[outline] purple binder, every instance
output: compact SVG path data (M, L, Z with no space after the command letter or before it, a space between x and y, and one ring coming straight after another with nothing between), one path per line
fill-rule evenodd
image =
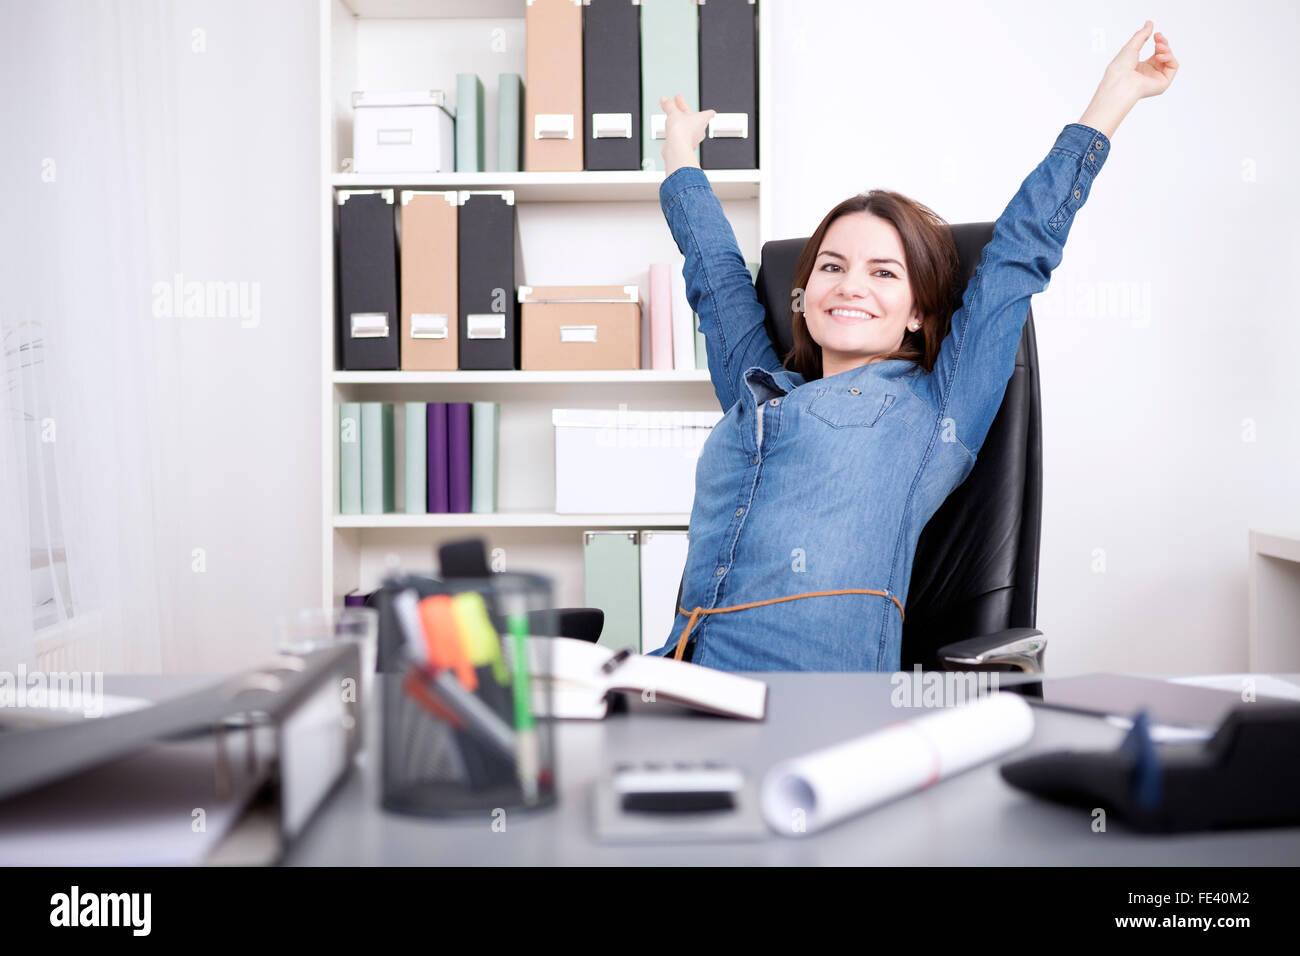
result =
M449 511L453 513L469 513L471 509L471 450L470 445L471 425L470 402L447 403L447 448L449 503Z
M430 401L427 405L427 429L426 433L427 451L427 503L429 513L448 513L449 508L448 463L448 432L447 403Z

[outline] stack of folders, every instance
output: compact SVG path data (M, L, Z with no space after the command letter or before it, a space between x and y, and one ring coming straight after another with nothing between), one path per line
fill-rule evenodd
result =
M669 639L676 612L676 599L686 563L688 536L685 530L646 530L642 531L584 531L584 602L586 606L603 609L605 617L599 644L614 651L628 649L635 653L645 653L662 647Z
M339 403L339 514L494 513L497 509L497 456L499 433L499 402L417 402L395 403Z
M658 98L684 92L692 109L715 109L698 158L703 169L754 169L757 165L756 4L751 0L660 0L647 4L631 0L530 0L525 9L526 75L497 74L496 171L661 170L665 120ZM457 73L454 112L455 171L488 172L484 83L476 73ZM430 147L417 171L438 165L439 150ZM412 110L428 105L429 91L420 91L424 99L405 93ZM399 94L387 94L381 105L406 103ZM434 91L436 104L443 105L444 91Z
M664 169L661 153L665 122L658 98L683 93L692 109L716 109L700 151L700 166L705 169L752 169L757 167L756 4L751 0L655 0L651 4L624 0L594 0L578 5L569 0L533 0L526 8L526 97L523 126L525 171L552 171Z
M340 308L340 352L343 369L426 371L477 370L514 370L528 367L522 348L520 300L531 287L515 285L522 268L515 258L515 214L512 191L400 191L400 201L394 204L394 190L341 190L337 193ZM640 367L661 370L708 370L707 356L698 317L689 304L680 260L649 264L646 304L628 319L640 323ZM550 350L546 368L620 367L620 362L593 363L583 352L599 351L608 359L612 355L598 330L620 306L613 303L587 326L567 325ZM758 263L749 262L750 278L757 279ZM401 219L400 250L395 216ZM601 310L598 298L585 308ZM576 333L587 328L586 338Z
M497 165L500 171L664 170L661 154L666 120L658 97L685 91L692 108L716 110L698 153L703 169L752 169L757 167L756 4L749 0L660 0L648 5L626 0L536 0L525 7L526 75L497 74ZM344 189L336 191L339 304L339 364L343 370L509 370L521 368L515 291L521 274L513 190L439 191L404 189ZM454 129L456 170L487 171L484 85L477 73L458 73ZM707 369L702 340L692 335L689 307L681 308L678 335L666 338L661 331L654 349L643 332L642 368ZM399 256L396 210L400 207L402 242ZM663 285L665 302L674 295Z
M515 297L516 278L521 272L513 190L468 190L450 191L363 189L336 191L339 309L338 354L344 370L508 370L520 368ZM399 214L401 229L400 259L397 235ZM397 280L399 261L401 277L400 298Z

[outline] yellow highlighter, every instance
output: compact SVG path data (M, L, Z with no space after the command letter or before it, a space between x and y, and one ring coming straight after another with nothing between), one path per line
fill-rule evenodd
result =
M510 675L502 654L500 640L492 624L483 596L479 592L468 591L454 595L451 600L452 616L470 662L478 677L480 694L485 702L508 722L513 720L512 695L510 689Z

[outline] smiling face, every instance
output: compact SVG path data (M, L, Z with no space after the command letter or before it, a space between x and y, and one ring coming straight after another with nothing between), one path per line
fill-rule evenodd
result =
M899 347L906 331L920 328L921 318L915 311L902 243L896 228L888 221L865 211L842 214L826 230L805 289L804 312L808 332L822 350L823 378L868 364Z

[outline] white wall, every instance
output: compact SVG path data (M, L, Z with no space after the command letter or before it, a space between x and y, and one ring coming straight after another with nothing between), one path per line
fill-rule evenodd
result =
M774 115L783 119L773 146L773 235L808 235L832 206L855 192L886 187L919 199L951 222L994 220L1065 124L1078 121L1108 61L1146 18L1168 37L1181 68L1167 94L1139 102L1113 137L1113 152L1072 228L1062 263L1034 307L1042 381L1045 489L1038 622L1049 639L1048 666L1056 674L1102 670L1182 673L1244 670L1247 662L1247 529L1300 533L1300 378L1292 371L1300 346L1300 322L1289 286L1300 260L1294 224L1299 186L1286 164L1300 146L1294 101L1300 69L1290 47L1300 28L1300 6L1279 0L1223 6L1208 2L1102 2L1083 6L1018 2L885 4L835 0L776 4L772 23ZM1094 292L1130 287L1140 294L1126 305L1089 304Z
M175 201L184 214L174 268L187 277L248 280L261 285L260 320L256 326L196 324L178 338L177 399L187 429L176 451L187 462L187 480L179 512L185 538L206 549L206 572L181 577L169 670L226 669L271 652L271 620L278 611L318 604L320 572L320 250L319 41L317 5L312 0L208 2L181 0L172 14L182 38L198 27L206 32L206 52L177 57L179 111L176 132L181 190Z

